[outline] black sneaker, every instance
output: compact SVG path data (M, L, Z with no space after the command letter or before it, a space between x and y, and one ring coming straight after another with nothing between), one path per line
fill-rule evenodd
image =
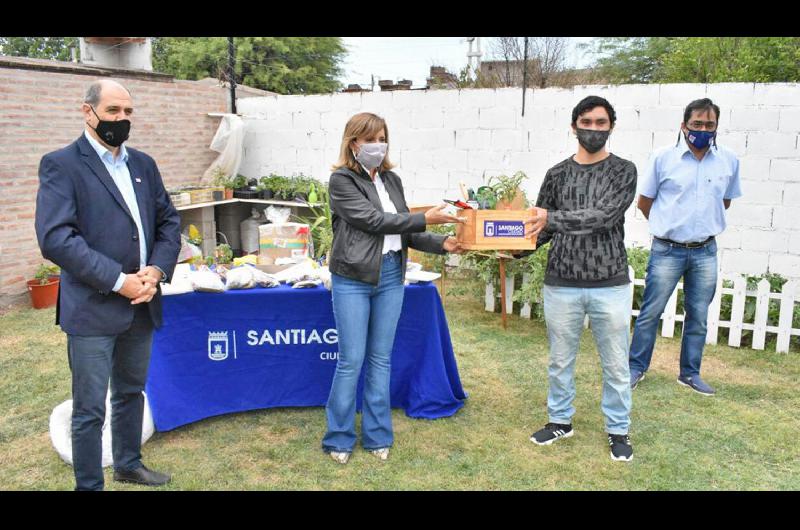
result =
M608 439L610 447L610 452L612 460L617 461L631 461L633 457L633 451L628 434L622 435L609 434Z
M574 434L571 424L567 424L547 423L544 428L534 433L530 438L530 440L538 445L549 445L560 438L565 438L570 437Z

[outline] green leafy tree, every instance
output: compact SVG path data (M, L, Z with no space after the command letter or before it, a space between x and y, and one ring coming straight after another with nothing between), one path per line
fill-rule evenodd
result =
M800 37L726 37L706 38L688 37L676 39L670 52L664 59L660 80L666 82L788 82L800 80Z
M597 39L593 44L581 46L598 57L594 68L601 77L612 83L660 83L683 82L707 83L716 82L791 82L800 80L800 38L796 37L608 37Z
M341 72L340 64L346 51L339 37L235 37L236 59L235 70L237 83L282 94L307 94L333 92L341 86L337 79ZM207 77L226 79L228 59L228 43L226 37L168 37L155 39L153 63L155 70L171 74L178 78L195 80Z
M70 47L78 48L78 37L0 37L0 54L8 56L13 56L45 59L67 61L71 60Z
M661 76L662 64L665 57L671 50L675 39L667 37L606 37L597 39L592 42L579 45L580 49L599 57L594 67L600 77L614 84L657 82Z

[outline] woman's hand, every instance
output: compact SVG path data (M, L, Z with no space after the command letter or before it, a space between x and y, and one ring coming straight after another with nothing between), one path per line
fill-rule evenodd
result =
M442 204L433 208L432 208L425 212L425 220L427 225L436 224L459 223L463 223L463 220L455 216L449 214L443 211L447 204Z
M445 240L443 244L443 249L450 253L463 254L465 251L455 237L449 236Z

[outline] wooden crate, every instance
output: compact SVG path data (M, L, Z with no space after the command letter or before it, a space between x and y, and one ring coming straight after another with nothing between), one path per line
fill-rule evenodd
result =
M459 211L458 216L466 219L465 223L456 225L456 236L462 247L468 250L534 250L536 246L536 238L524 237L525 228L524 221L532 216L528 210L483 210L465 209Z
M191 195L187 192L174 192L169 194L174 207L187 206L191 203Z
M191 203L193 204L204 203L213 201L213 188L202 188L198 189L187 190L191 197Z

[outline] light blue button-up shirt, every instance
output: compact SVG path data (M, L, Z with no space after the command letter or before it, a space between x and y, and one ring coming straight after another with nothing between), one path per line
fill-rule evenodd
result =
M119 155L115 159L112 152L107 149L90 135L88 131L84 131L85 136L102 161L120 192L128 208L132 215L138 230L140 254L140 268L144 268L146 264L147 254L146 242L137 201L127 162L129 156L124 144L120 147ZM125 273L121 273L113 288L113 292L117 292L122 288L125 278Z
M742 196L739 173L739 161L734 153L723 146L711 146L701 160L697 160L684 140L677 145L659 149L651 156L639 186L640 195L654 199L649 216L649 226L651 235L683 243L699 242L721 233L726 227L724 199L733 199Z

